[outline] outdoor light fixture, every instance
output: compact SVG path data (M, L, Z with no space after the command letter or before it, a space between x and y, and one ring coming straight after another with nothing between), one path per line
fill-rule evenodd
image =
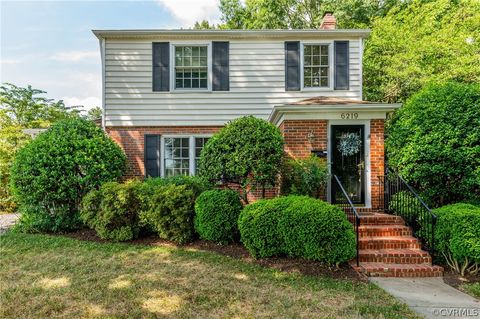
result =
M313 130L310 130L310 131L307 136L308 141L312 144L313 144L315 140L315 136Z

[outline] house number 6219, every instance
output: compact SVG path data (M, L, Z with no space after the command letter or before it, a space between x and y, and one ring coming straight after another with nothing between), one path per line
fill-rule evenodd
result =
M341 113L341 119L358 119L358 113Z

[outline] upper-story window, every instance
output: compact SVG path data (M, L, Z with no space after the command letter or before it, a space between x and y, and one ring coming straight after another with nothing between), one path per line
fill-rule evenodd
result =
M207 46L175 46L175 89L208 89L208 53Z
M304 46L303 77L304 88L318 88L329 87L330 83L329 82L329 46L326 44L305 44Z

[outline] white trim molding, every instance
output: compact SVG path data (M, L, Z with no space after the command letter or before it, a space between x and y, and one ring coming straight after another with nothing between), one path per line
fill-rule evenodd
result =
M287 105L275 106L271 112L268 120L278 127L284 120L348 120L348 123L354 123L360 120L381 119L386 119L388 113L393 111L401 106L401 104L392 104L374 103L360 104L352 104L344 105L340 104L324 105Z

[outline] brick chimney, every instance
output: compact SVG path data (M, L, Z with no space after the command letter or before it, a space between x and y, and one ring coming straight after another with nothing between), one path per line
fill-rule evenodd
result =
M333 12L328 11L324 14L320 27L320 29L327 30L331 30L336 29L336 19L333 13Z

